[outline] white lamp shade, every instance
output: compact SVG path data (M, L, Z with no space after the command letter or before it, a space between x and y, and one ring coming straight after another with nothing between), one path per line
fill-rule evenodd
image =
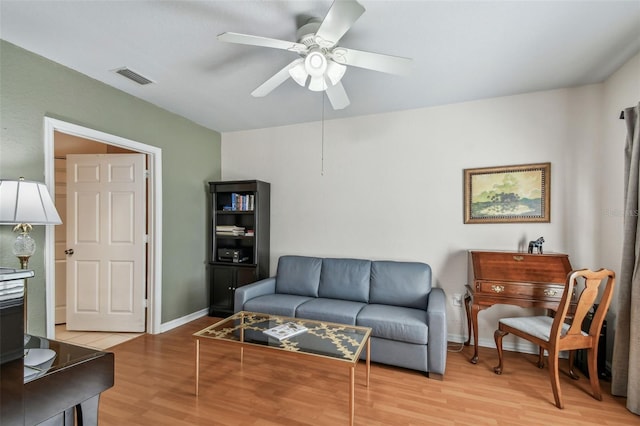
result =
M341 80L345 73L347 68L345 65L339 64L332 60L328 60L326 74L330 80L332 85L336 85Z
M303 87L305 86L309 74L307 72L304 65L304 61L301 61L289 69L289 73L293 80L298 84Z
M46 186L42 183L32 181L20 180L0 180L0 224L27 224L54 225L61 224L62 222L56 210Z
M328 86L327 85L324 76L320 75L321 76L312 76L308 87L310 91L322 91L326 90Z

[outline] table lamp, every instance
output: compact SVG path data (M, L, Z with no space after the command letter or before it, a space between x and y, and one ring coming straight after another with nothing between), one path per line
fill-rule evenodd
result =
M56 225L62 223L45 184L37 182L24 180L21 176L20 180L8 180L0 179L0 225L15 225L13 230L19 233L13 245L13 253L19 258L22 269L27 269L30 257L35 253L36 243L29 234L33 225ZM26 320L27 314L27 289L25 278L24 301L25 331L27 326Z

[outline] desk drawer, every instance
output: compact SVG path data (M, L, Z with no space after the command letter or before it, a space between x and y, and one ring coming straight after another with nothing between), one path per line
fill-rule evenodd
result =
M470 251L469 263L470 280L497 281L515 283L550 283L558 285L564 285L567 275L572 269L566 254L531 254L515 252L488 252Z
M519 283L515 283L495 281L476 281L475 290L477 295L497 296L507 298L530 299L550 301L560 301L565 286L549 284Z

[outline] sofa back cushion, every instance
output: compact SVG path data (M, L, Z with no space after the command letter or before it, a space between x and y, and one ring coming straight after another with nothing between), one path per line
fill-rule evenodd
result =
M283 256L279 258L277 270L276 283L276 293L280 293L313 297L318 297L318 290L322 263L322 259L313 257L295 256Z
M322 260L322 268L320 277L319 296L325 298L339 299L360 302L368 302L369 296L371 261L367 260L353 259L337 259L327 258Z
M369 303L393 305L421 309L426 309L427 305L428 295L431 289L431 269L429 265L423 263L413 262L373 261L371 269L371 286L370 290Z

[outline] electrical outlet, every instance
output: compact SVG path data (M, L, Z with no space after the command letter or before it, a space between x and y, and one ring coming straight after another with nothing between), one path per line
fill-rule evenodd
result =
M459 293L454 293L451 300L452 305L456 307L461 307L462 305L462 295Z

